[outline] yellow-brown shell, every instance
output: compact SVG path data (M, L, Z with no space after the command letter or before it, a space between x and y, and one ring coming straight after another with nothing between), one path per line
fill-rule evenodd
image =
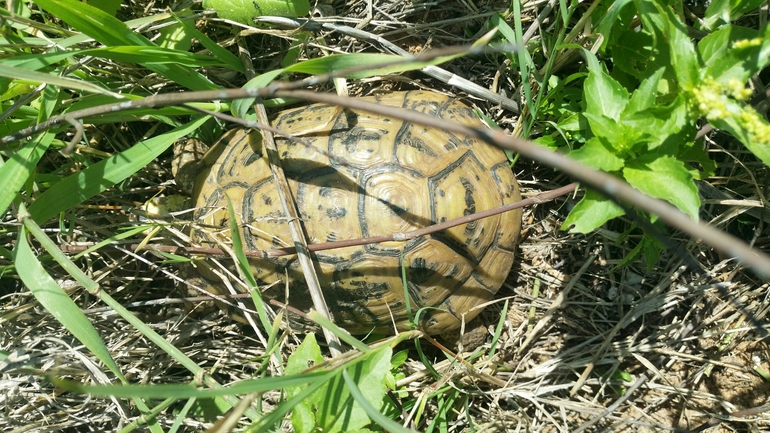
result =
M404 232L520 200L519 187L502 150L473 139L379 115L317 104L280 112L273 124L278 129L302 138L309 146L276 137L278 152L311 244ZM419 316L422 329L433 334L457 328L463 319L468 321L480 313L480 305L490 300L501 286L511 268L520 225L520 211L513 211L405 242L392 242L318 252L313 255L324 296L336 322L354 333L376 330L408 329L407 301L413 313L426 306ZM214 237L228 241L227 196L234 207L245 248L253 251L293 245L272 179L259 131L246 132L241 129L228 132L222 139L228 145L199 180L196 195L197 218L205 229L194 231L194 241L205 246L217 247ZM411 109L470 126L482 125L472 110L461 102L431 92L411 91L364 98L385 105ZM295 255L272 260L252 260L252 270L260 285L270 285L288 276L290 283L290 305L307 311L312 305ZM275 284L266 294L284 300L285 284ZM404 291L401 268L406 267L407 287Z

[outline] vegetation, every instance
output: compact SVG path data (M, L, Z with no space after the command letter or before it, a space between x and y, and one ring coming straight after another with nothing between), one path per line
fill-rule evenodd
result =
M708 3L656 0L448 3L338 1L331 3L210 1L220 17L201 7L148 2L39 0L0 8L0 209L4 209L0 245L0 369L6 382L0 395L3 430L54 428L169 431L205 429L263 431L474 431L697 430L725 422L725 431L768 428L764 405L770 392L766 325L770 236L769 204L770 126L767 119L770 42L767 3L759 0L716 0ZM342 353L286 329L254 290L257 312L249 330L210 308L210 298L189 297L179 265L197 259L172 247L185 246L184 221L145 213L148 200L180 194L170 175L171 145L186 136L213 143L226 126L227 113L254 123L260 119L252 105L257 91L269 108L298 102L298 87L326 93L345 88L351 95L416 87L451 92L477 104L485 116L519 140L499 141L522 152L510 158L527 196L570 183L565 173L587 186L578 196L528 208L518 263L497 301L486 310L480 341L421 338L420 330L357 340L316 314L311 317L327 329L326 342L343 341ZM674 206L654 207L620 194L613 179ZM554 171L541 152L569 157ZM311 5L317 21L294 20L308 15ZM423 57L393 55L426 51Z

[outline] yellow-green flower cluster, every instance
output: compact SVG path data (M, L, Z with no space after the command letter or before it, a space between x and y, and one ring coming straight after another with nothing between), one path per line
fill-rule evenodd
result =
M691 91L696 103L696 106L700 114L710 120L719 119L724 119L732 115L728 108L728 102L725 93L725 89L723 85L715 81L711 78L707 78L698 86L694 87Z
M764 41L765 40L761 37L750 39L746 39L735 41L733 44L733 48L738 48L738 49L742 48L755 47L761 46Z
M738 119L739 124L745 129L748 134L749 139L756 144L759 145L763 144L770 147L770 125L764 120L760 114L755 111L752 107L744 107Z
M721 84L710 78L706 78L701 85L691 89L699 113L711 122L724 121L729 122L745 131L748 139L756 145L770 145L770 124L750 106L744 106L738 102L747 99L752 92L745 87L743 83L736 79L731 79L725 84Z

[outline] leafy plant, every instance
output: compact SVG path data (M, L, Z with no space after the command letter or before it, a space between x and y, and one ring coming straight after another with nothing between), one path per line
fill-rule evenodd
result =
M294 429L299 433L318 431L331 432L360 431L371 422L367 412L351 393L348 385L341 375L325 384L293 408L291 419ZM390 374L392 350L386 346L366 355L366 359L348 368L349 373L368 403L381 412L385 406L386 379ZM303 342L288 359L286 373L290 375L300 373L315 365L320 365L324 360L314 334L308 334ZM294 387L287 390L288 399L298 395L305 387Z
M745 102L751 91L744 86L749 78L770 64L770 27L766 24L759 30L726 24L694 45L682 21L663 0L653 2L617 1L598 26L605 41L604 52L613 58L612 71L588 50L583 50L589 71L583 85L583 107L579 113L567 111L557 120L554 132L540 142L554 147L567 146L569 156L591 167L615 174L646 194L671 202L694 220L698 219L700 202L694 181L712 175L716 166L703 147L694 142L698 119L704 118L716 127L730 133L766 164L770 164L770 125ZM618 205L596 192L588 191L564 222L563 228L582 233L587 233L625 212ZM744 11L754 3L743 2L730 8L730 21L735 19L734 11ZM628 27L629 17L640 17L641 27ZM711 17L723 16L728 7L721 1L722 13L718 15L715 8Z

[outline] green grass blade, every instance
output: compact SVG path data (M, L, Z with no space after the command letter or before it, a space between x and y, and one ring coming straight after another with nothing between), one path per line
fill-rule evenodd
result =
M148 46L125 46L120 46L100 48L85 50L80 50L20 56L0 61L1 64L32 70L38 70L74 56L91 56L129 63L164 65L162 64L177 64L192 67L217 66L222 67L227 65L212 57L167 48Z
M295 64L285 68L285 72L299 72L312 75L318 75L355 67L369 66L373 69L349 73L345 78L352 79L359 79L378 75L395 73L421 69L427 66L440 64L461 56L461 54L437 58L429 61L417 61L403 62L382 67L383 64L403 61L404 57L393 55L369 53L353 53L334 55L312 59Z
M22 210L19 215L25 220L24 227L20 229L17 246L14 250L14 261L19 277L41 305L51 314L90 351L100 359L113 373L122 378L120 371L98 333L75 303L47 272L29 246L26 227L35 223L23 215L27 213Z
M221 46L186 21L181 19L175 14L171 15L184 27L186 32L191 35L196 39L218 59L232 69L238 72L244 73L244 68L239 58L226 49Z
M121 21L99 9L84 3L73 0L36 0L38 5L78 30L107 46L122 46L126 45L156 47L151 41L133 31ZM192 90L211 90L219 88L202 75L193 70L180 65L168 65L144 64L142 65Z
M107 94L116 97L121 96L92 83L85 81L34 71L28 69L17 67L4 65L0 65L0 76L32 82L37 84L44 83L61 87L66 88L74 89L91 93Z
M236 257L236 263L248 285L261 323L268 335L273 333L271 321L268 318L264 303L261 297L257 282L252 271L249 261L245 254L242 240L239 230L238 223L232 203L228 197L228 213L230 225L230 230L233 250Z
M39 196L29 209L30 215L39 223L100 193L128 177L149 163L180 138L194 131L207 120L208 115L161 135L136 144L129 149L90 166L82 171L64 179Z
M314 322L327 329L343 341L363 353L367 353L371 351L369 347L348 333L316 311L311 311L307 316Z
M56 381L56 384L70 391L106 397L111 396L123 398L175 398L179 399L196 398L208 398L264 392L291 386L313 384L326 381L337 375L338 371L322 372L305 373L297 375L244 380L233 384L225 388L211 389L197 389L192 385L179 384L157 385L103 385L89 386L64 380Z
M56 134L49 132L42 136L39 140L34 140L26 141L23 146L8 159L0 168L0 181L4 187L0 191L0 213L4 213L8 208L34 170L38 162L53 140Z

